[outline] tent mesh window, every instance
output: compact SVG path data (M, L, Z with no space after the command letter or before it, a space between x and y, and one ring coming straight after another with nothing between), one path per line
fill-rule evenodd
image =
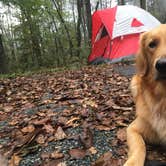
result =
M105 27L105 25L102 31L101 38L102 38L108 35L107 31Z

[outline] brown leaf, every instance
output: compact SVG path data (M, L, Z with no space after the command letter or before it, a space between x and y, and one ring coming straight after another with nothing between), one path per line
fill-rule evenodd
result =
M55 138L55 140L61 140L66 138L67 136L64 132L62 128L59 126L57 129L57 130L54 136Z
M91 165L94 166L122 166L124 163L124 159L118 158L119 159L114 158L111 152L110 151L105 153L104 153L96 162Z
M13 120L8 123L12 126L16 126L15 125L19 124L19 120L17 119L11 119Z
M9 166L19 166L19 164L21 160L21 159L18 155L14 154L11 158L9 162Z
M80 139L83 145L86 149L90 148L93 144L93 136L91 130L87 127L88 128L84 128L84 129L80 136Z
M83 159L86 155L86 150L82 149L71 149L69 152L70 156L74 159Z
M46 117L46 118L39 120L35 120L31 122L35 125L43 125L47 123L49 120L50 122L50 118Z
M123 120L117 120L116 123L118 127L127 127L129 125L123 122L121 121Z
M37 112L37 116L38 115L42 117L45 117L47 115L45 113L41 112Z
M34 132L35 128L34 125L31 124L21 129L22 132L25 133L29 133Z
M36 142L40 144L44 144L46 139L43 134L39 134L36 139Z
M13 106L4 106L3 109L6 113L7 111L7 113L12 111L13 110Z
M47 142L50 142L55 140L55 138L52 134L49 138L48 136Z
M125 107L117 106L113 106L112 105L113 109L118 110L128 111L132 111L134 109L131 107Z
M57 151L55 151L51 153L50 157L54 159L59 159L64 157L64 154Z
M41 156L42 160L45 160L50 158L50 153L46 152L48 153L44 152L46 153L42 153Z
M103 125L97 125L94 127L98 130L103 131L107 131L111 130L111 128L107 126Z
M3 166L7 166L7 161L5 157L1 155L0 156L0 165Z
M83 108L80 112L81 116L84 117L88 117L89 115L89 110L85 108Z
M98 106L98 104L94 101L87 99L84 101L83 107L86 108L88 106L94 107L97 108Z
M57 164L57 166L67 166L65 162L59 162L61 163Z
M52 160L45 161L42 166L66 166L66 165L63 165L63 164L66 164L60 161L62 161L62 159L56 159L54 160L52 159ZM58 165L59 163L60 165ZM62 164L62 165L61 165Z
M122 128L124 129L119 129L117 133L117 138L123 142L126 140L126 128Z
M96 162L92 165L95 166L113 166L112 163L113 156L111 152L110 151L105 153L101 156L100 157L100 158L96 160Z
M22 110L30 109L34 107L35 105L31 103L29 103L29 102L25 104L22 108Z
M45 129L47 133L52 133L50 134L54 133L54 128L49 124L45 124L43 128Z
M67 121L68 121L67 117L59 117L58 119L58 123L65 125L66 125Z
M96 154L97 152L96 148L94 147L92 147L87 150L91 153L89 154Z
M13 136L15 135L16 142L15 140L14 145L11 151L11 153L19 154L20 153L25 150L23 149L29 145L29 144L33 142L33 141L36 137L42 130L40 129L36 129L34 132L30 133L26 134L28 135L23 135L23 134L22 132L18 130L17 132L13 134Z
M81 119L78 117L73 117L73 118L66 122L66 126L70 127L68 126L73 127L77 127L78 125L78 123L74 123L79 120Z

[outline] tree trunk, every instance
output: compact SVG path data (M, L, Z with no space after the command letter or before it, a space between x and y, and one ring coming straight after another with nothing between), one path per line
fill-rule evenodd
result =
M146 0L140 0L140 7L144 9L145 11L146 9Z
M100 0L100 7L102 10L103 7L102 0Z
M63 45L59 36L60 36L58 30L56 23L56 21L52 13L47 9L47 12L50 16L52 20L52 22L56 31L56 34L59 34L57 36L55 35L55 40L57 41L58 47L57 48L61 51L62 55L66 54L63 52L65 52L63 46ZM55 33L54 28L53 31Z
M74 24L75 31L77 34L77 25L76 20L75 9L74 11L75 7L75 0L73 0L71 6L72 4L72 12Z
M92 30L91 25L92 27L92 22L91 11L91 7L90 0L85 0L85 4L86 14L87 20L86 18L87 23L88 35L89 43L91 39L91 37L92 31L91 33Z
M7 69L6 71L6 65L5 54L2 40L2 36L0 33L0 74L2 74L6 73Z
M72 52L73 46L73 45L70 34L64 19L63 18L60 11L59 10L55 0L52 0L53 3L57 11L58 17L59 15L60 20L63 25L66 32L67 38L68 38L69 46L69 51L71 56L73 56L73 50Z
M125 5L125 0L118 0L118 5Z
M98 0L95 7L95 11L97 11L99 6L99 2Z
M86 45L88 40L87 37L87 31L86 26L86 22L84 14L84 10L85 9L81 10L81 14L82 18L81 16L82 27L83 31L84 43Z
M42 64L42 55L40 45L41 44L40 41L40 31L39 26L35 23L37 22L34 22L30 13L25 9L24 8L23 6L20 6L22 13L27 21L28 23L28 27L30 34L31 39L32 53L36 61L37 65L37 67L41 66ZM34 64L35 66L35 61Z
M40 36L40 32L38 24L37 26L36 23L32 21L32 19L30 15L27 15L27 20L29 23L29 27L31 38L32 43L33 53L37 61L37 66L38 64L37 68L38 67L42 65L42 57L39 38Z
M80 0L77 0L77 9L78 13L77 26L76 39L77 37L77 56L81 55L80 54L81 41L82 35L81 37L81 32L80 28L81 24L81 4Z

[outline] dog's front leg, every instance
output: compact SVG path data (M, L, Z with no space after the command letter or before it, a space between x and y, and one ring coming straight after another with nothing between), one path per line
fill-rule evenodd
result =
M128 159L124 165L125 166L144 166L144 163L146 154L146 150L145 143L141 134L141 132L142 128L139 128L144 126L140 125L142 126L139 126L139 124L138 119L137 119L131 123L127 129L127 141L129 149L128 158Z

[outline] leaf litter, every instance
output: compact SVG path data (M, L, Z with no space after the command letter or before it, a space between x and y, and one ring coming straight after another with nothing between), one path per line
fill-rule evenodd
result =
M84 165L103 166L121 166L127 158L126 133L126 128L130 122L134 119L135 110L133 101L130 93L129 84L133 70L131 65L121 64L94 66L90 66L77 70L53 73L47 73L32 75L32 76L3 79L0 80L0 157L0 161L4 162L8 161L9 165L39 165L43 166L47 165L70 166ZM148 151L148 158L152 160L154 159L166 161L166 153L162 151L162 153L157 151L149 146ZM126 70L131 73L124 74L126 68L132 70Z

